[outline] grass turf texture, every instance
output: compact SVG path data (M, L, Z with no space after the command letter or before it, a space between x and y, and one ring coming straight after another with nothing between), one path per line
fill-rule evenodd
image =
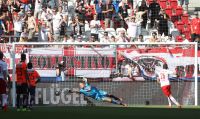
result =
M9 109L9 111L7 112L0 111L0 118L3 119L61 119L59 118L66 119L199 119L200 117L200 107L185 107L181 109L175 108L168 108L161 106L149 106L141 107L137 106L139 107L35 107L33 111L29 112L18 112L14 109Z

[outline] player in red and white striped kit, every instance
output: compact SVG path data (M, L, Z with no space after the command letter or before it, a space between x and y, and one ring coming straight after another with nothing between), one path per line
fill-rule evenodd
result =
M164 94L168 99L170 109L172 107L172 103L170 102L172 102L177 105L178 108L181 108L181 106L172 95L171 92L171 87L169 79L169 75L171 74L175 74L173 72L168 70L168 66L169 65L165 64L163 65L163 69L160 69L157 73L157 77L158 75L157 79L158 83L160 83L162 91L163 91Z

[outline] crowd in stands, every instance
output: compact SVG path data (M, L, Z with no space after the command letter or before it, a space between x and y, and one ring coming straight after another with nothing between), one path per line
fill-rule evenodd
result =
M194 15L188 15L188 1L186 0L168 0L0 0L0 32L1 42L8 42L8 36L12 36L11 41L20 42L96 42L102 42L106 43L115 42L181 42L188 42L199 41L200 33L200 19L197 11ZM184 1L186 5L186 9L183 9Z

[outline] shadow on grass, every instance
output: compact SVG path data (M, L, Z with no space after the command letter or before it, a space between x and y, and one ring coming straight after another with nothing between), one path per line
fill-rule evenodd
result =
M0 111L0 115L1 119L30 119L61 119L59 118L66 119L199 119L200 117L200 109L198 108L181 108L183 109L173 108L153 107L35 107L33 111L29 112L18 112L14 109L11 109L7 112Z

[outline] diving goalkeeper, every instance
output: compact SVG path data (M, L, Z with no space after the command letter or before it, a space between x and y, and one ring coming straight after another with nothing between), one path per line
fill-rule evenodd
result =
M90 97L98 101L108 102L114 104L118 105L127 106L127 104L123 103L121 98L119 98L113 95L108 94L107 92L99 89L93 86L88 83L86 78L83 78L83 81L79 83L80 90L79 91L75 91L69 90L69 93L75 93L82 94L87 97Z

